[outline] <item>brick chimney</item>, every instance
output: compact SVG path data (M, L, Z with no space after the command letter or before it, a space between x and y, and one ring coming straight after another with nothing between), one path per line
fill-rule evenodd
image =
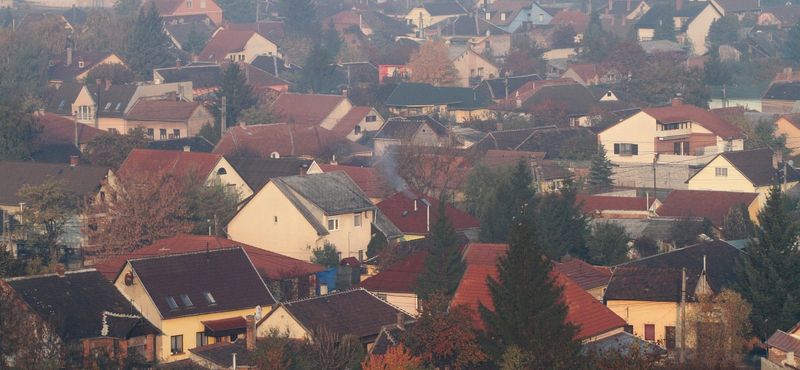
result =
M187 145L188 146L183 146L183 151L186 152L191 152L191 147Z
M676 10L681 10L682 8L682 2L684 1L680 0L676 0Z
M176 58L175 63L176 68L180 70L181 68L181 60L178 58Z
M76 167L79 163L79 156L70 156L70 167Z
M110 86L112 85L112 81L110 79L106 79L105 82L105 90L109 90Z
M680 106L684 103L683 102L682 98L677 97L672 99L672 104L670 104L674 107Z
M256 342L255 323L255 319L254 315L246 315L246 339L245 337L246 344L247 351L251 351L255 350Z
M496 127L497 131L503 131L503 123L498 122L497 124L496 122Z
M403 330L404 328L404 317L403 313L399 312L397 314L397 320L396 325L399 329Z
M64 277L65 275L65 267L64 265L59 263L59 264L56 265L55 270L56 274L60 277Z
M347 97L348 97L348 91L347 89L343 89L342 92L342 96Z

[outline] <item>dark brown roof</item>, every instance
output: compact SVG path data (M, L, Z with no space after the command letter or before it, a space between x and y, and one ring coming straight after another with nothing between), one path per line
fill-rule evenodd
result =
M103 321L108 324L107 337L124 339L148 333L157 333L158 329L148 322L112 284L93 268L79 271L67 272L63 277L53 274L6 279L5 281L28 306L43 320L54 325L60 338L67 340L77 340L102 337ZM108 315L104 312L123 315Z
M289 158L274 159L270 158L238 157L225 155L225 158L243 179L254 193L259 191L263 186L267 184L271 178L297 175L305 173L314 161L310 160Z
M157 69L155 71L164 79L163 83L169 83L191 81L193 89L200 89L220 86L221 76L221 70L219 65L200 65L196 66L183 66L179 68L174 67Z
M178 176L182 176L194 170L195 174L204 178L210 174L214 167L222 158L221 154L178 151L170 151L146 149L137 148L131 151L115 174L121 178L134 174L164 174L168 173Z
M105 51L72 51L72 61L68 66L67 50L51 58L52 65L49 70L49 76L51 80L67 81L74 78L93 67L99 62L115 54ZM83 62L83 67L81 67L79 62Z
M174 122L187 122L194 114L196 110L203 109L200 102L189 102L169 100L155 100L139 99L125 116L125 120L136 121L151 121Z
M768 186L777 183L777 170L773 165L772 160L774 153L770 148L763 148L761 149L727 152L720 154L756 186ZM788 167L788 182L800 180L794 168Z
M245 47L247 43L256 33L255 31L238 31L220 30L211 39L198 57L198 60L204 62L221 62L225 60L228 53L242 51Z
M741 258L741 251L728 243L721 241L713 241L699 244L641 259L618 266L613 273L605 297L609 300L629 300L662 301L676 302L680 300L680 294L681 268L687 268L687 279L686 289L688 295L693 294L705 262L707 280L712 290L717 293L726 288L731 287L737 283L736 266Z
M800 338L791 335L781 330L777 330L765 343L770 347L776 348L784 352L789 352L800 353Z
M708 130L724 139L733 138L744 138L745 136L741 129L711 111L687 104L682 104L665 107L655 108L648 108L643 111L662 123L670 123L687 121L691 121L701 125Z
M65 144L75 144L75 124L74 119L48 113L41 115L36 115L33 117L41 130L36 137L40 145ZM98 136L103 135L108 135L109 133L91 126L79 123L78 126L78 138L80 143L86 143Z
M310 331L320 328L325 328L340 337L351 334L364 341L371 342L379 333L383 327L397 322L397 316L400 312L406 320L413 320L411 316L398 308L378 298L364 289L356 289L347 291L320 296L281 304L303 327Z
M65 182L67 190L78 196L84 196L95 193L99 190L101 183L107 175L109 169L105 167L79 165L72 168L69 164L53 163L2 161L0 167L0 205L17 205L25 200L16 195L24 184L39 185L51 178Z
M256 306L270 306L276 304L275 300L247 255L241 247L214 249L205 251L128 260L134 271L134 279L138 279L145 289L163 318L171 318L246 309L250 309ZM177 305L176 309L171 309L167 297L172 297ZM206 292L210 293L215 302L210 304L205 296ZM186 295L193 306L188 307L181 295Z
M344 96L340 95L314 94L290 93L283 93L277 99L268 109L281 118L282 121L300 124L320 124L327 117L341 104L348 99Z
M85 85L77 83L62 83L52 97L47 107L47 112L48 112L64 116L73 116L72 104L76 99L81 90Z

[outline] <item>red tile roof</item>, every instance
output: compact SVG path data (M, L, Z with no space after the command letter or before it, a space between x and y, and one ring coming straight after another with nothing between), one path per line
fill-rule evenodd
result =
M172 14L183 1L184 0L148 0L141 6L146 11L150 8L152 3L155 3L159 14Z
M318 156L322 155L327 146L334 145L341 143L348 146L352 153L371 153L371 149L359 144L350 141L345 138L319 126L303 124L282 124L255 125L243 127L238 126L229 128L225 135L214 149L214 153L229 155L234 155L241 150L247 150L257 153L259 157L269 158L273 152L279 153L281 157L298 156Z
M417 275L424 269L424 259L428 249L426 249L413 254L408 258L370 277L356 285L354 287L364 288L370 291L377 292L410 293L415 293L411 283L415 281Z
M74 144L75 140L75 123L73 119L64 117L50 113L46 113L43 115L36 115L33 117L41 130L36 137L40 145L69 144ZM108 135L109 132L94 128L94 127L78 123L78 132L79 142L84 144L101 135Z
M465 262L469 265L476 265L494 267L498 258L506 252L507 244L472 243L471 243L468 248L465 254Z
M333 132L343 136L347 136L351 132L352 132L359 123L363 121L367 114L371 112L373 108L371 107L355 106L334 126L332 130Z
M590 20L589 15L581 12L576 11L562 10L554 15L549 24L553 26L567 25L571 25L576 32L577 33L583 33L588 25Z
M227 318L224 319L212 320L201 321L201 323L209 329L216 332L223 331L227 330L240 329L246 328L247 324L246 319L240 316L235 317Z
M266 38L272 41L283 39L285 34L283 29L284 25L284 22L263 21L256 23L245 23L235 24L231 23L224 25L225 29L233 31L253 31L257 32Z
M555 264L553 268L563 274L583 289L587 290L608 284L612 274L610 268L593 266L581 260L576 260Z
M270 106L269 110L280 117L283 121L301 124L319 124L332 113L335 108L344 102L347 98L341 95L308 94L294 93L284 93L279 96L277 100Z
M198 61L203 62L221 62L225 60L228 53L242 51L245 47L247 43L256 33L255 31L239 31L219 30L208 43L198 57Z
M238 246L242 247L264 280L277 280L306 275L325 270L323 267L307 262L258 248L236 241L218 237L180 234L173 237L159 241L149 246L140 249L132 253L102 263L92 267L99 271L107 278L113 281L128 259L166 255L201 251Z
M386 216L395 225L405 234L417 234L419 235L428 233L428 214L430 217L430 225L433 225L437 219L436 215L439 205L438 200L427 196L417 191L409 190L398 192L390 197L378 203L377 206ZM456 230L461 231L480 227L480 221L476 218L448 204L446 207L446 213L450 218ZM418 199L425 199L432 205L429 214L426 206Z
M564 298L569 309L566 320L580 326L575 335L575 339L585 339L624 326L626 322L566 276L554 270L558 284L564 285ZM487 276L497 279L498 274L495 266L468 265L465 275L454 296L451 306L462 304L466 305L473 310L473 320L479 328L486 328L477 310L479 301L489 309L494 309L491 294L486 284Z
M323 172L344 171L353 181L368 197L373 198L382 199L389 195L392 190L388 183L383 178L377 169L369 167L358 167L318 163L318 165Z
M789 352L800 353L800 338L789 334L781 330L777 330L766 342L769 347L773 347L778 349L784 352Z
M117 176L123 178L133 173L143 174L168 173L179 176L182 176L192 170L198 175L203 177L207 176L222 157L222 154L176 151L169 151L145 149L134 149L122 164L117 172Z
M576 205L583 202L581 209L582 213L589 214L611 210L618 211L646 211L655 203L655 198L648 199L641 197L617 197L613 196L585 195L581 194L576 196Z
M670 123L686 121L690 120L701 125L713 133L725 139L730 138L744 138L745 136L741 129L712 112L692 105L684 104L676 105L658 108L650 108L644 109L644 112L663 123Z
M186 122L191 118L197 109L204 109L199 102L189 102L169 100L155 100L139 99L125 116L125 120L140 121L154 121L177 122Z
M673 190L664 200L662 206L658 208L656 212L658 216L675 217L704 217L708 219L718 228L722 227L724 218L730 208L742 203L748 206L758 200L759 193L748 193L717 191L685 190Z

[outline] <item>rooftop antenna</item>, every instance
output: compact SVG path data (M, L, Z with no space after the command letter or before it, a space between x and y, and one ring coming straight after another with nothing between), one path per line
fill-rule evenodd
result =
M211 260L210 259L210 255L209 244L210 243L206 242L206 253L207 261Z

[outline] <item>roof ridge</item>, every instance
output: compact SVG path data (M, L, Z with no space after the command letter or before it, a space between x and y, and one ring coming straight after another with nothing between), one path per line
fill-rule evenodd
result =
M352 288L325 294L323 295L311 296L313 297L300 298L288 301L281 302L282 305L287 305L300 302L317 299L330 296L338 295L357 290L362 290L366 291L366 289L358 287L359 288Z
M237 245L238 246L233 246L217 248L209 248L205 250L184 252L159 255L155 255L135 258L126 259L130 262L136 261L163 258L176 257L182 256L217 252L233 250L240 249L246 254L243 246Z
M58 273L47 273L45 274L33 275L13 277L3 278L2 280L7 282L10 281L18 281L37 278L42 278L46 277L59 276ZM98 271L94 268L82 268L84 269L77 270L65 271L64 274L69 275L82 273L93 272Z

